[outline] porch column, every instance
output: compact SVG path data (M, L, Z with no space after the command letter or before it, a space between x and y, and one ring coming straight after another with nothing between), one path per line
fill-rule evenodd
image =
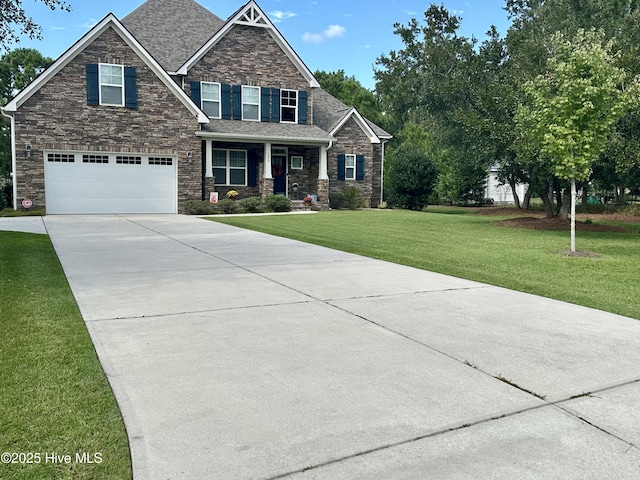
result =
M271 143L264 143L264 165L263 178L261 182L261 195L264 200L268 195L273 193L273 189L274 187L273 183L272 170L272 160Z
M320 146L319 159L319 172L317 190L318 200L316 204L316 207L321 210L325 210L329 209L329 184L328 169L327 146Z
M272 179L272 160L271 143L264 143L264 170L263 179Z
M205 177L208 178L213 177L212 166L212 140L205 140Z
M323 144L320 148L319 165L319 180L328 180L328 171L327 148Z

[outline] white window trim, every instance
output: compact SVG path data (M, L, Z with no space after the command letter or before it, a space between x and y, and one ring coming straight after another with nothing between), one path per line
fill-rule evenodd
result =
M261 120L260 115L261 117L261 91L260 87L246 85L242 85L241 91L242 119L244 121L255 121L260 122ZM257 103L245 101L245 96L244 94L245 88L256 89L258 93L256 98L258 99ZM257 118L253 119L254 118L245 118L244 109L245 105L257 106Z
M296 124L298 123L298 106L299 98L298 91L294 90L286 89L282 89L280 96L280 110L281 108L280 115L281 123L285 123ZM281 93L286 91L287 92L294 92L295 94L296 105L292 107L288 105L283 105L284 97ZM292 108L294 111L294 121L287 121L283 120L282 112L284 108Z
M226 183L220 183L216 182L215 185L234 187L239 187L248 186L248 151L240 149L234 149L214 148L212 152L212 156L215 151L225 151L225 167L217 166L212 164L212 174L214 169L220 169L224 168L225 170ZM239 152L244 152L245 161L244 173L244 184L234 184L230 183L231 170L240 170L240 167L230 167L230 152L234 151Z
M356 180L356 175L357 163L356 154L345 154L345 180ZM351 158L353 162L353 166L348 165ZM348 175L351 170L352 172L352 176Z
M113 64L99 63L98 66L98 77L99 99L99 104L107 106L114 106L123 107L125 104L125 95L124 72L124 65ZM119 67L121 71L121 83L120 85L105 83L102 82L102 69L104 66L115 67ZM121 104L104 103L102 97L102 86L113 87L117 87L121 89Z
M207 82L201 81L201 103L200 107L204 112L204 102L216 102L216 100L209 99L205 99L203 92L204 92L203 85L213 85L217 86L218 92L218 98L217 102L218 104L217 115L209 116L209 118L214 118L218 119L221 118L221 84L217 82Z
M291 169L294 170L302 170L303 168L304 163L303 156L291 156ZM299 166L294 166L294 159L299 160Z

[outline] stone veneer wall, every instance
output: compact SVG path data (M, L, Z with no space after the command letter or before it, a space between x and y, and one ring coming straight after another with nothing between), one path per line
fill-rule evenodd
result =
M309 84L281 49L265 28L241 25L235 25L200 61L189 70L184 82L185 91L190 95L190 81L216 82L239 85L269 87L274 88L310 91ZM308 94L308 119L307 123L311 123L312 114L311 105L312 95Z
M18 202L27 195L34 201L34 208L45 208L45 193L43 149L59 150L150 153L178 155L178 202L202 197L201 161L201 140L194 135L200 128L197 120L178 99L129 47L113 29L109 29L87 47L18 109L15 115ZM110 63L136 67L137 79L137 109L105 106L87 106L86 101L86 63ZM25 156L25 145L33 146L30 159ZM187 159L187 151L192 151L193 159Z
M375 153L379 145L373 144L354 119L350 118L335 136L337 140L328 151L329 194L339 194L346 188L352 186L357 188L362 192L368 206L377 206L379 199L380 170L381 156L376 157ZM364 170L364 180L338 180L337 161L338 154L349 154L364 155L365 159ZM374 192L374 184L377 180L378 190Z

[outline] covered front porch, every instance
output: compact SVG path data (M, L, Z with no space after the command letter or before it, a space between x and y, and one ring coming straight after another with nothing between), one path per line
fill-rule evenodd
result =
M202 198L207 200L212 192L218 192L219 197L224 197L230 189L238 192L238 198L257 196L264 198L269 194L282 195L290 199L294 203L302 203L305 197L312 197L314 208L327 209L329 204L328 150L335 139L316 127L304 125L264 124L249 122L214 120L197 134L202 140Z

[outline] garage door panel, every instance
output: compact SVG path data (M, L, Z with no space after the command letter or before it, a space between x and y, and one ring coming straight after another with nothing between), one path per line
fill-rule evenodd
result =
M75 154L76 162L48 162L48 152L45 152L45 191L47 212L54 214L127 213L177 213L176 197L176 159L170 160L171 165L156 165L148 163L148 156L140 155L142 164L116 164L116 154L110 154L109 163L83 163L81 153ZM136 154L126 154L131 157ZM72 154L66 152L67 157Z

